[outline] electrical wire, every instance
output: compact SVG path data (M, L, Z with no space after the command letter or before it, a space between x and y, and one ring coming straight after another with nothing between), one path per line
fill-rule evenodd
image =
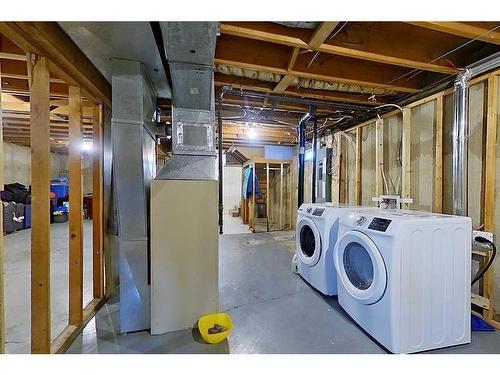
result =
M438 57L434 59L427 62L428 63L432 63L447 56L452 53L455 52L471 43L483 37L500 28L500 24L492 29L458 46ZM406 77L418 71L422 71L422 69L414 69L393 79L385 83L384 86L392 83L398 80ZM382 89L384 87L376 87L372 90ZM362 96L361 94L354 98L356 99ZM410 79L412 78L408 78L408 80Z
M473 279L471 283L471 286L481 279L488 270L492 265L497 253L497 249L495 244L491 241L483 237L478 236L474 238L474 241L479 243L482 244L487 244L491 248L493 253L488 262L484 267L482 270L478 271L476 275Z
M339 29L328 38L328 40L330 40L332 39L341 32L344 27L348 24L347 20ZM309 69L312 64L319 55L321 51L317 51L307 66L307 69Z

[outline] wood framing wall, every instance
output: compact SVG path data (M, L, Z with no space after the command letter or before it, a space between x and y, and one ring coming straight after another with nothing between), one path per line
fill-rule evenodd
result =
M32 203L31 252L31 353L61 353L65 351L104 302L114 291L116 283L116 256L111 250L112 236L105 225L112 211L109 207L111 171L110 146L110 108L102 106L110 103L110 86L55 23L31 24L0 23L0 30L25 52L29 87L29 129L31 149L31 168ZM70 203L69 238L69 295L69 317L66 328L56 337L52 337L51 326L50 279L51 259L50 194L51 162L51 98L50 84L54 79L56 74L59 83L68 86ZM84 138L83 101L91 103L93 150L92 177L93 193L93 299L87 306L83 306L83 233L82 146ZM3 286L3 243L0 237L0 353L4 352L5 338ZM0 140L0 184L3 184L3 136Z
M416 210L448 213L452 213L452 128L453 116L452 89L439 93L410 104L404 108L402 113L398 110L390 112L377 121L373 120L360 124L346 131L346 136L356 140L355 149L361 144L361 160L357 160L356 153L347 149L345 153L346 157L347 177L344 186L348 203L359 201L365 205L373 205L370 199L380 193L396 194L413 198L414 202L409 208ZM500 152L497 140L497 129L499 125L498 112L500 108L499 89L499 70L471 80L469 103L470 134L469 139L469 183L468 187L469 205L468 210L474 226L484 225L485 230L493 232L497 239L500 234L500 203L496 196L500 191ZM488 319L500 320L500 261L497 259L491 272L487 273L481 289L484 297L489 298L490 308L482 310ZM376 176L379 170L385 172L380 176ZM383 139L382 144L377 143L378 139ZM376 163L383 163L378 169ZM333 190L342 188L333 186ZM362 199L355 199L359 194ZM357 132L362 129L361 135Z

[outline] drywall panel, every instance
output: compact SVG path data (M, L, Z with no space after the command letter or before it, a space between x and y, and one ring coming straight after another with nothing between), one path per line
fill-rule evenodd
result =
M397 115L384 119L383 132L383 157L384 167L383 169L385 177L383 190L385 194L394 194L401 195L402 188L401 173L401 157L402 123L402 114Z
M374 123L362 128L361 158L361 204L367 206L374 206L372 199L375 195L375 176L376 164L375 154L376 146L375 127L375 123Z
M217 181L154 180L151 185L151 335L192 328L200 316L219 312L218 268Z
M345 133L344 140L343 138L344 156L346 157L345 164L346 169L345 172L345 203L355 205L355 195L356 173L356 141L355 132Z
M411 143L410 156L411 154L410 196L413 200L412 209L422 211L432 211L433 204L435 171L434 164L434 146L435 138L434 136L435 102L433 101L414 108L412 109L411 126Z
M239 166L225 166L223 169L223 203L224 213L229 213L229 209L230 210L241 205L242 183L242 168Z
M265 151L264 147L249 147L237 146L239 147L234 147L247 158L249 159L258 158L264 158L265 156Z

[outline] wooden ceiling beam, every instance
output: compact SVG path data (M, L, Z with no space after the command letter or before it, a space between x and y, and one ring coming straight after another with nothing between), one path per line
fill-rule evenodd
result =
M459 36L470 39L476 39L485 42L500 45L500 31L496 30L491 32L487 29L478 25L475 25L471 23L459 22L406 22L409 24L436 31Z
M84 96L92 98L98 103L102 102L109 107L111 106L111 85L78 47L60 27L56 22L0 22L0 33L16 44L25 52L35 53L46 57L49 61L49 68L54 75L64 80L69 84L81 87L86 93Z
M417 78L409 81L404 78L399 78L410 71L406 68L398 67L340 56L330 59L317 60L309 67L311 57L304 54L299 54L295 63L294 70L287 71L290 53L289 48L270 43L247 39L246 43L243 38L224 35L218 39L214 63L283 75L287 75L345 85L355 86L378 91L383 90L402 92L415 93L419 91L421 86Z
M316 49L320 47L326 40L330 36L334 29L338 26L339 22L322 22L316 29L308 44L312 48Z
M249 23L229 23L223 22L221 25L221 33L224 34L289 46L313 50L330 54L386 64L447 74L455 74L458 70L451 66L437 63L429 63L428 57L424 55L416 56L413 46L407 46L403 44L397 46L394 51L388 51L382 54L377 48L364 48L363 45L355 48L350 46L335 44L330 42L321 44L317 47L311 46L305 38L297 35L292 36L284 34L283 31L269 30L268 32L264 26L259 28ZM377 40L378 45L386 44L388 40ZM404 53L400 52L395 51L404 51Z

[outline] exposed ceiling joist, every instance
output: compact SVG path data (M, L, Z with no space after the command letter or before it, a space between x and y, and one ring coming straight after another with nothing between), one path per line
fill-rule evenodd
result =
M101 102L108 106L111 106L111 85L94 66L90 61L61 28L56 22L0 22L0 32L16 44L25 52L29 52L39 54L45 56L50 61L49 67L55 76L62 79L69 84L81 87L85 91L85 95L93 99L98 103Z
M459 36L471 39L476 39L485 42L500 45L500 33L499 29L489 32L492 29L487 29L483 27L465 22L408 22L409 24L445 33Z
M326 40L337 26L340 22L322 22L317 28L314 33L309 42L309 46L313 48L319 48Z
M381 53L377 50L373 48L365 48L361 45L357 48L329 43L323 43L317 47L310 46L307 41L297 36L292 36L277 32L272 30L268 31L263 28L252 27L246 23L241 24L227 23L221 23L221 33L236 36L299 48L315 50L321 52L380 63L425 70L435 72L449 74L456 74L458 70L453 67L435 63L429 63L426 56L415 56L415 52L411 50L413 46L398 45L398 53L394 52ZM387 40L380 40L372 43L373 45L387 43ZM400 57L404 55L408 55L408 57ZM403 54L401 49L405 50ZM410 50L407 54L406 50Z

